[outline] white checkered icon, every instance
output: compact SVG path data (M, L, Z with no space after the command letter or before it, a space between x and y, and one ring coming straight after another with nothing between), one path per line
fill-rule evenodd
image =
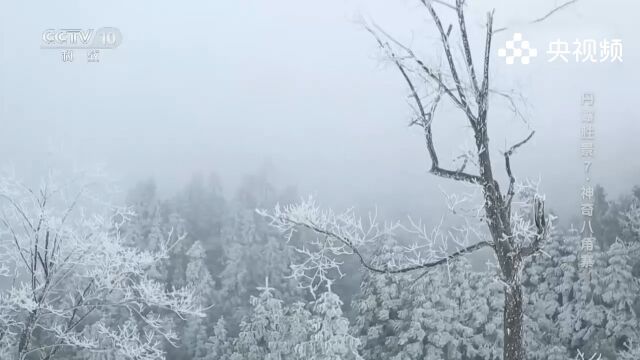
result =
M519 58L522 64L529 64L532 57L536 57L538 53L537 49L531 47L529 41L522 40L523 38L522 33L513 33L513 39L506 41L505 48L498 49L498 56L506 58L506 64L510 65L514 64L516 58Z

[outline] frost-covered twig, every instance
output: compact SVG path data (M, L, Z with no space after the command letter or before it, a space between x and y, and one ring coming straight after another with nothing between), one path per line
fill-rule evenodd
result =
M176 338L169 322L165 321L168 313L183 318L187 316L204 316L204 309L195 301L194 290L189 287L167 291L163 285L151 280L149 272L153 265L167 258L176 238L180 240L183 236L173 236L172 231L155 251L142 251L126 245L119 230L132 216L131 210L122 207L110 206L90 191L90 184L70 183L60 186L47 179L39 188L33 189L12 178L4 177L0 179L0 223L3 230L0 234L0 275L10 275L12 268L15 278L14 286L0 293L0 331L15 350L9 357L22 360L32 353L38 353L42 359L51 360L65 347L100 353L107 345L127 358L156 359L163 349L157 337L174 344ZM116 329L108 320L109 310L127 313L139 321L136 332L126 327ZM39 338L37 346L32 340L37 329ZM95 333L87 334L89 328L99 329ZM139 338L141 333L147 334L148 339ZM127 342L136 346L120 346ZM106 337L113 340L105 343Z
M491 242L485 240L464 246L451 253L447 253L447 238L441 234L439 226L429 233L421 222L410 219L409 225L402 225L398 222L392 223L380 224L371 216L366 224L350 210L337 214L330 210L323 210L310 198L297 204L288 205L284 207L277 206L273 211L258 210L259 214L269 220L270 224L290 239L293 233L299 229L307 229L319 235L297 251L304 257L303 263L291 265L294 277L305 280L304 286L313 292L321 284L329 280L329 273L334 271L341 275L339 267L340 263L336 258L342 255L351 254L357 256L362 266L371 271L379 273L403 273L435 267L461 256L485 247L491 246ZM420 244L407 248L407 253L414 256L405 256L406 264L375 264L368 260L361 250L364 245L375 243L387 236L393 236L396 230L402 230L417 237Z

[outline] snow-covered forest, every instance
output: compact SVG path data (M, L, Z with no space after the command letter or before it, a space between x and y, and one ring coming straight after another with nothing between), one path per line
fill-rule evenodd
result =
M77 198L66 189L47 182L30 192L16 181L3 180L0 195L3 199L2 277L11 281L0 297L1 359L467 359L500 359L502 343L503 288L494 266L474 271L466 256L423 274L379 274L362 270L352 256L342 255L344 277L324 283L313 295L291 276L291 266L305 260L297 250L310 234L298 233L287 243L254 209L289 203L298 197L293 189L276 189L260 174L247 177L233 198L225 198L215 177L196 177L174 196L159 198L153 180L140 183L128 192L126 207L105 207L102 201L86 207L82 194ZM525 338L527 359L573 359L580 352L601 354L604 359L638 359L640 292L640 188L635 188L619 199L607 199L604 189L597 187L593 226L599 240L595 247L596 263L590 273L579 268L580 237L574 227L556 226L542 254L531 259L522 276L525 292ZM404 240L385 236L366 254L379 263L389 263L406 252ZM60 199L64 193L65 204L77 207L68 215ZM15 257L18 243L23 257Z
M0 360L640 360L640 168L634 104L637 72L627 71L638 50L623 51L623 34L636 33L634 5L603 5L587 0L539 1L503 12L512 1L432 0L347 0L307 3L291 0L272 2L204 2L176 7L159 0L153 11L135 2L97 12L71 7L68 13L51 8L36 16L21 5L11 5L18 15L1 18L0 42L0 190ZM32 30L57 13L63 21L82 19L75 13L110 25L80 30L69 26ZM55 53L61 63L53 65L20 41L40 31L40 50ZM86 51L87 64L72 64L79 50ZM349 20L338 18L346 6L358 14ZM97 170L105 159L113 178ZM21 11L31 14L23 25Z

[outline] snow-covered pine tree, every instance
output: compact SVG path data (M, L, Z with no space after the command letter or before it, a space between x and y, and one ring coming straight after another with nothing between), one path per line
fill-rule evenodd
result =
M484 272L473 271L468 261L463 257L440 269L434 269L414 282L408 282L404 288L403 303L409 305L399 313L407 325L400 330L402 352L393 359L405 359L441 358L446 359L497 359L501 357L502 335L502 318L503 300L501 296L502 284L495 280L496 275Z
M600 272L598 280L602 290L601 297L605 307L607 308L606 317L606 337L616 340L614 344L616 352L624 349L624 344L633 339L636 333L640 329L637 315L634 310L634 302L637 301L640 290L638 279L634 278L632 274L632 260L629 254L629 250L628 246L618 239L607 251L607 266Z
M149 234L154 226L154 222L158 208L156 196L156 185L152 179L147 181L138 183L127 193L126 203L131 209L134 215L130 222L122 229L123 233L126 237L126 244L145 250L149 248L148 244Z
M554 270L548 270L551 278L558 276L556 288L549 291L557 293L557 301L559 305L559 309L554 311L558 314L551 315L558 329L557 333L552 333L552 336L557 336L562 348L563 347L572 355L578 347L576 344L575 332L579 330L581 325L578 314L584 303L578 304L576 299L577 295L576 283L579 275L578 263L580 236L577 230L572 230L570 233L557 239L559 244L556 254ZM542 335L542 342L544 342L544 335Z
M442 287L444 283L442 269L433 269L420 278L403 286L401 295L403 307L398 314L403 326L398 330L399 346L403 349L392 358L396 360L415 360L429 358L443 358L445 351L444 347L450 338L446 323L450 321L453 314L445 310L441 301L447 289ZM445 331L439 335L439 331Z
M232 353L232 345L231 341L228 337L226 326L226 322L223 317L220 317L213 328L213 333L207 341L208 355L203 359L208 360L229 360Z
M286 322L286 330L289 350L289 358L303 360L307 358L304 355L304 350L309 338L311 332L315 324L314 317L308 309L311 306L300 301L297 301L287 307L285 324Z
M227 211L226 202L223 196L220 181L216 174L211 174L207 177L197 173L190 181L186 187L169 202L169 213L179 213L184 221L185 229L192 241L200 240L205 248L208 249L214 239L219 237L225 220Z
M298 348L299 359L320 360L363 360L359 353L360 340L351 334L349 320L343 316L342 309L342 302L337 294L332 291L331 286L331 281L326 282L326 291L320 295L313 305L313 312L314 316L309 337L304 346Z
M205 360L209 351L207 344L208 337L207 332L207 327L208 323L205 318L188 318L187 320L181 336L182 344L181 354L185 359L194 360Z
M451 271L451 279L449 283L448 297L455 300L454 307L455 311L454 335L457 339L456 350L460 353L460 357L453 356L451 358L496 360L501 358L501 353L503 337L502 318L502 311L504 307L503 286L498 280L499 276L494 266L483 272L474 271L466 259L462 258L455 262L454 267Z
M609 339L606 338L605 329L607 308L602 301L601 296L603 289L599 279L603 270L607 265L599 245L595 243L592 253L594 261L593 268L586 268L580 263L581 245L582 240L579 238L576 252L578 259L574 264L574 270L577 277L574 281L572 290L574 297L569 303L565 303L562 309L562 313L567 313L573 321L573 328L571 333L571 353L575 353L579 350L587 354L604 353L611 352Z
M169 271L168 286L183 286L186 282L186 273L189 260L187 252L195 241L199 240L207 255L206 266L216 273L222 262L222 251L221 234L223 225L227 219L227 212L226 203L221 193L221 187L217 176L213 174L206 178L198 174L193 177L187 186L171 199L163 203L162 211L167 227L175 228L188 235L181 243L177 244L172 253Z
M574 245L568 243L566 235L559 233L553 232L544 248L544 252L530 259L523 272L523 281L527 302L525 306L526 312L525 324L528 334L526 341L527 350L531 359L544 360L552 354L557 358L568 359L570 344L568 329L573 328L573 323L565 318L569 316L568 312L563 318L561 314L563 303L573 298L573 284L576 274L576 259L572 249L577 241L575 234L569 235L575 237Z
M173 229L177 233L184 234L182 241L175 243L171 250L170 257L167 266L167 277L166 286L170 288L175 287L181 287L187 284L185 275L187 262L186 252L189 248L190 244L192 241L190 234L186 230L185 221L179 213L171 211L167 217L166 223L166 227Z
M287 349L286 343L285 320L285 309L282 301L274 296L274 289L270 287L267 280L265 285L259 288L260 294L256 297L251 297L252 310L251 314L244 319L240 325L240 332L237 338L234 342L234 352L231 358L233 360L239 359L250 360L280 360L284 353L292 349Z
M206 253L200 241L195 241L187 252L187 254L189 261L186 268L186 272L185 276L187 284L196 289L196 295L197 299L202 305L207 306L206 304L212 302L213 298L213 291L215 284L213 279L206 265Z
M277 238L273 230L264 224L264 219L257 216L254 211L241 208L236 208L228 229L225 230L225 266L219 275L221 287L217 297L223 299L218 310L230 315L229 320L238 322L251 311L248 305L251 294L268 277L276 297L290 303L295 299L300 299L301 292L297 287L295 280L288 277L290 273L289 266L295 255L291 247Z
M622 221L624 229L625 234L628 242L635 245L640 245L640 198L638 198L633 200L629 207L622 215ZM640 186L639 188L638 188L640 193Z
M352 304L352 310L355 314L354 331L362 343L362 356L369 360L387 360L403 351L399 343L398 333L406 330L407 326L399 316L399 312L409 304L402 304L401 289L409 285L409 281L407 277L388 274L381 274L364 272L359 292ZM385 237L380 247L374 252L372 261L379 264L396 263L402 260L403 249L393 237Z
M125 243L131 246L142 250L151 251L159 251L165 239L165 234L171 230L164 227L161 210L161 207L156 194L156 186L154 181L151 180L137 184L134 188L129 191L126 202L133 212L131 220L126 224L122 230ZM152 277L159 281L166 282L168 274L166 261L154 265L150 271Z
M195 241L186 254L189 260L186 270L185 278L188 286L194 289L195 300L204 308L209 307L213 302L213 297L214 281L206 266L206 255L204 249L199 241ZM181 338L183 347L183 353L190 359L204 359L208 351L206 348L208 322L206 318L192 318L186 321Z

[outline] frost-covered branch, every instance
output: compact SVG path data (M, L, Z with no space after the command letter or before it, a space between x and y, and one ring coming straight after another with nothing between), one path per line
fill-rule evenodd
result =
M174 344L176 337L169 323L163 320L169 313L179 317L204 316L203 310L195 300L193 289L184 288L167 291L164 285L149 278L149 272L153 265L167 259L176 238L171 231L155 252L139 250L126 245L119 229L133 216L129 209L105 205L86 183L78 187L67 184L58 185L49 179L38 188L33 189L12 178L0 178L0 230L0 261L3 265L0 275L13 277L13 287L0 292L0 331L8 340L0 352L10 359L24 360L29 354L38 353L42 359L53 359L65 347L95 352L104 351L104 338L112 336L111 346L116 348L125 340L140 346L122 347L119 351L135 351L126 355L131 359L158 359L158 356L146 357L141 354L157 354L163 351L157 340L158 337ZM116 329L107 320L109 311L124 312L143 326L134 332L124 328ZM138 337L142 332L154 337L155 341L147 341ZM92 335L86 332L91 328L100 329ZM38 337L37 345L34 339L36 333Z
M305 286L312 291L329 279L329 272L334 271L341 275L337 258L342 255L356 255L363 267L373 272L395 274L427 269L435 267L485 247L490 247L493 243L483 240L470 244L470 236L463 237L462 240L451 233L444 237L438 227L429 233L422 223L409 219L409 224L391 223L379 224L374 213L365 224L352 210L337 214L330 210L322 210L311 197L299 203L283 207L277 206L272 212L258 210L259 214L269 220L270 224L290 239L293 233L301 229L310 230L318 236L297 251L305 258L302 263L292 265L293 276L306 280ZM370 261L362 249L367 245L375 244L387 236L394 236L396 230L403 230L408 234L417 237L416 245L408 247L402 264L393 263L377 264ZM459 248L452 252L447 251L450 240Z
M386 51L391 60L392 60L410 89L411 95L418 109L418 120L413 124L418 124L424 129L425 141L432 165L430 171L435 175L446 178L477 184L481 182L480 176L465 173L463 168L456 170L450 170L440 167L439 160L434 144L432 130L432 123L434 115L443 93L447 93L455 103L464 108L468 108L468 106L454 95L443 82L440 76L436 77L433 71L426 67L422 61L416 58L412 51L408 47L401 46L422 68L432 79L436 80L438 87L436 95L429 106L425 104L418 93L417 87L409 75L407 70L399 57L391 48L390 44L381 39L372 28L367 27L367 30L374 36L380 47ZM385 30L377 29L393 42L399 43L383 31Z

